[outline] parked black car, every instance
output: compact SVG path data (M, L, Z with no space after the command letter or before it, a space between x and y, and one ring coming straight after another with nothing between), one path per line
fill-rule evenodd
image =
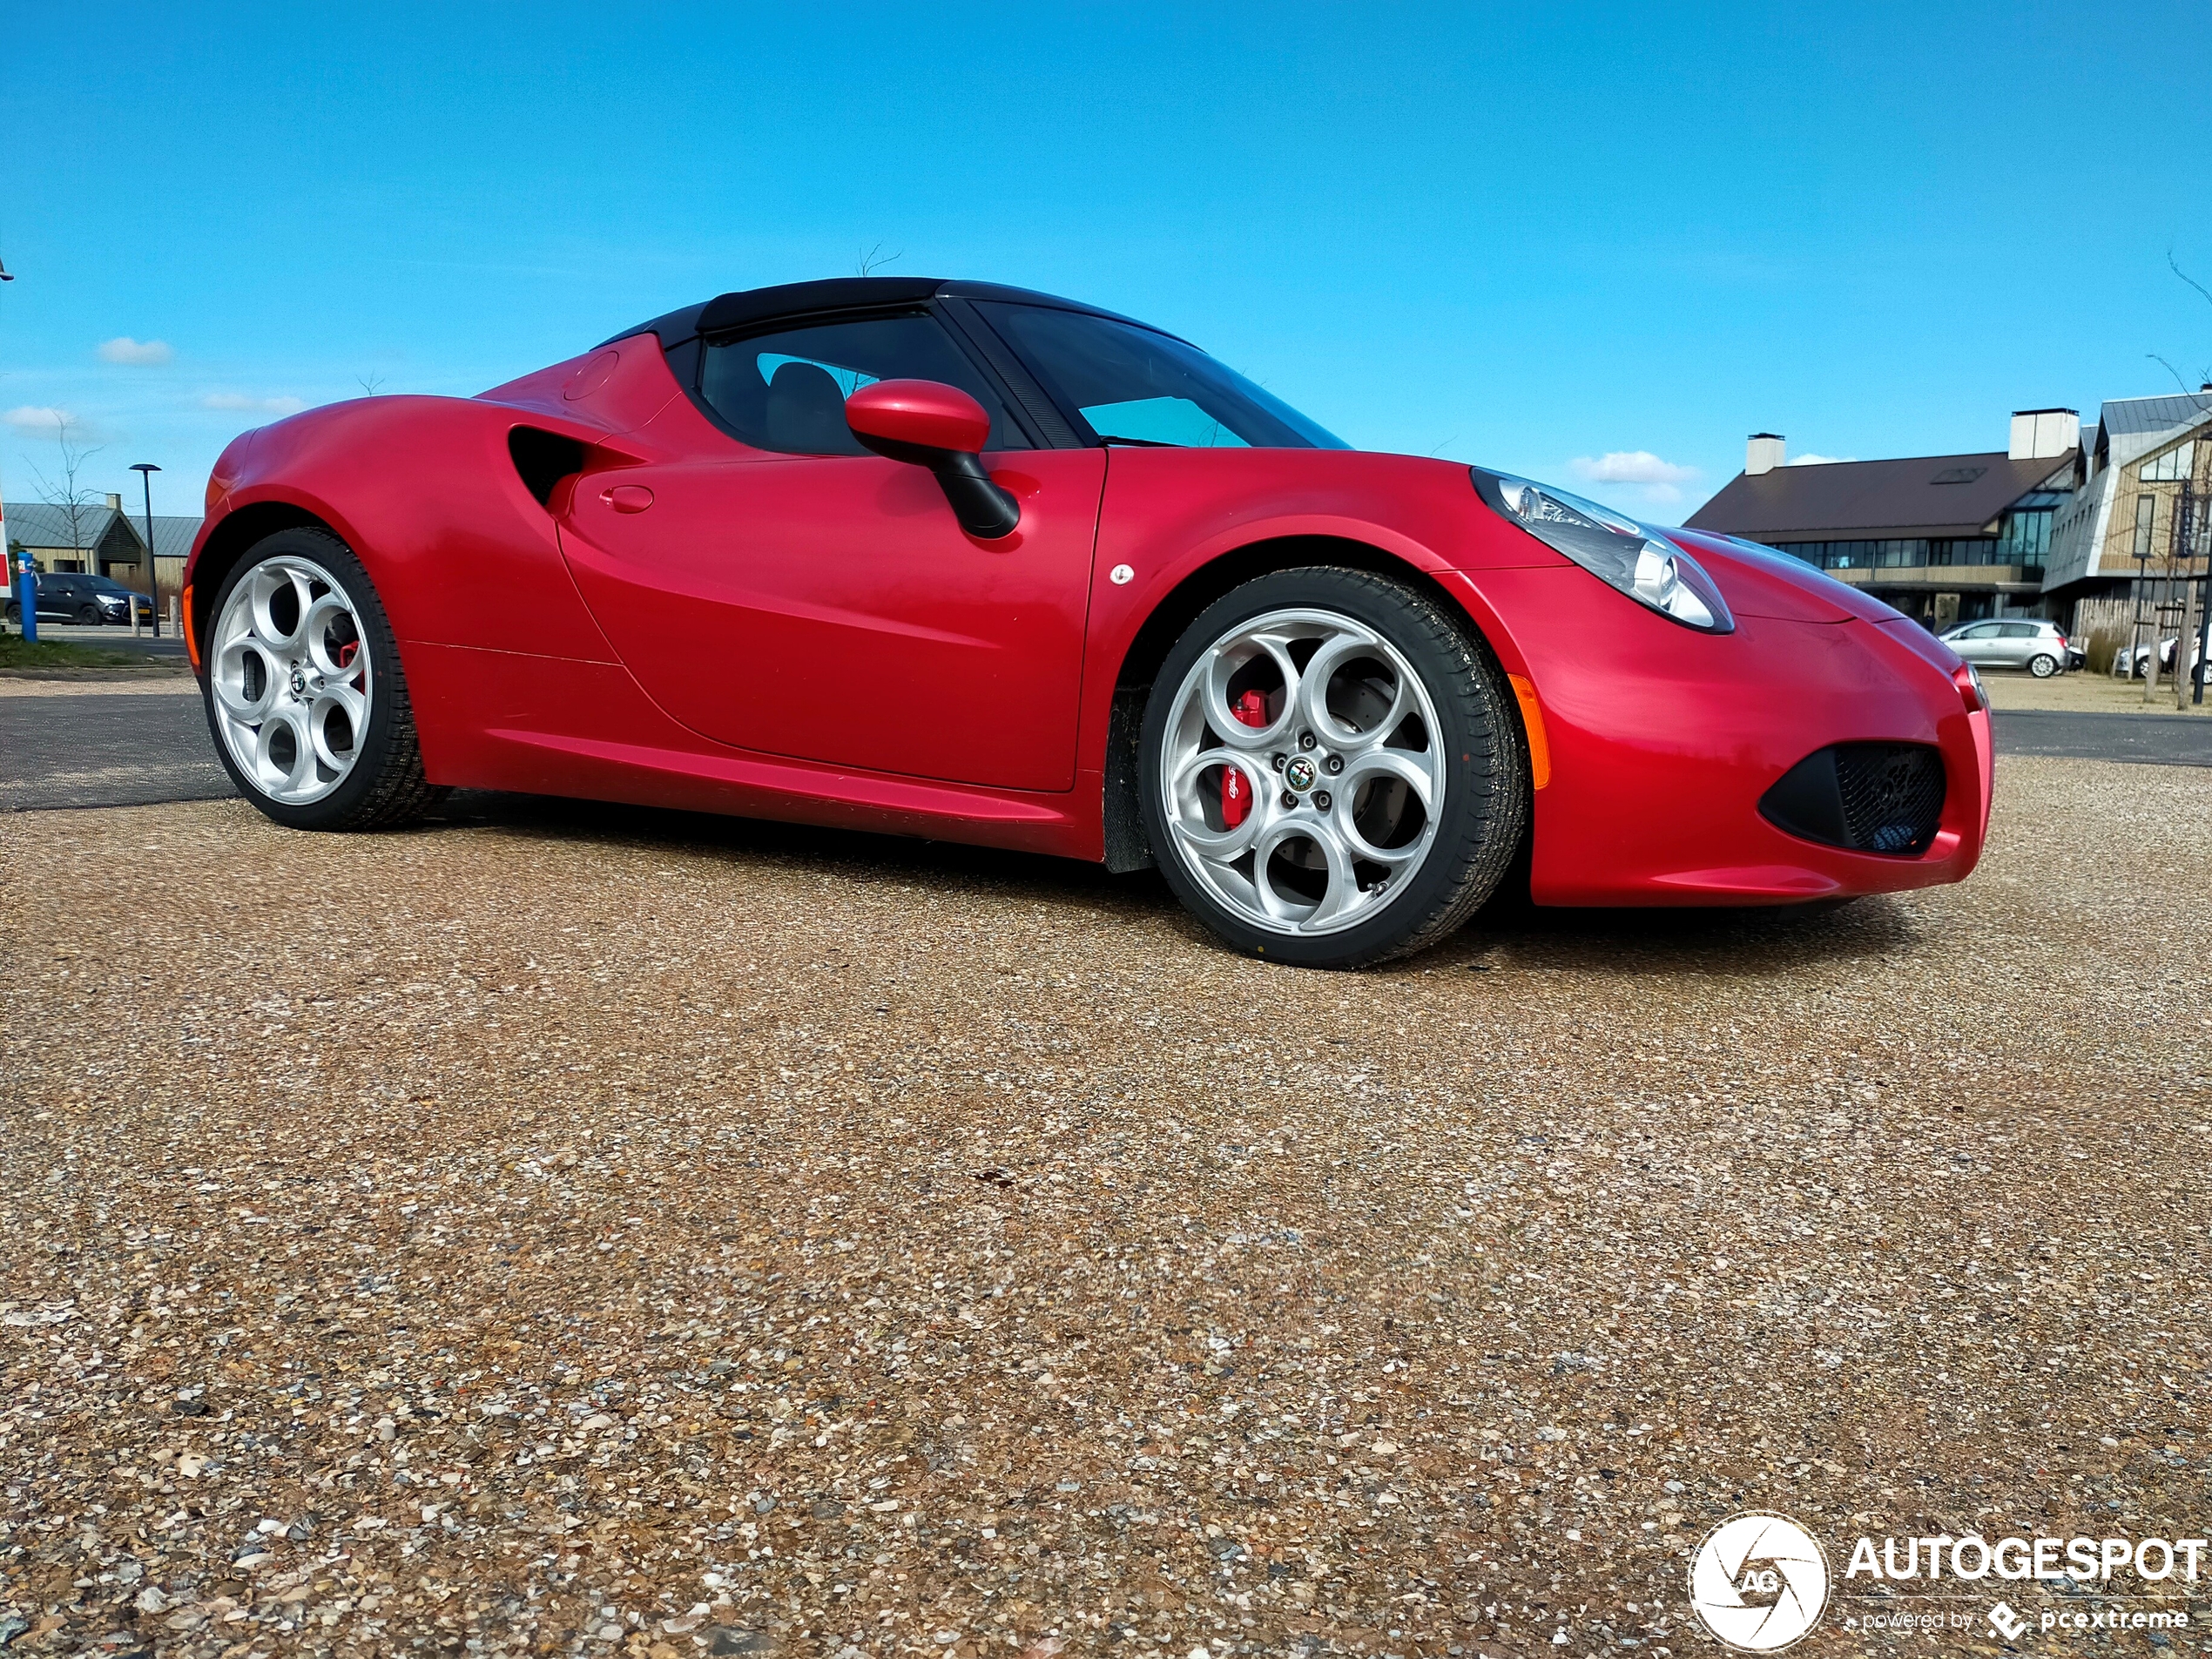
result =
M129 622L131 604L136 603L141 620L151 624L154 615L152 599L105 576L73 572L44 572L35 577L37 617L41 620L93 624ZM17 591L10 591L4 611L8 621L19 621L21 607Z
M92 589L102 609L104 622L122 624L130 621L130 606L135 602L140 621L150 626L155 619L154 602L146 595L136 592L121 583L105 576L86 575L78 579Z

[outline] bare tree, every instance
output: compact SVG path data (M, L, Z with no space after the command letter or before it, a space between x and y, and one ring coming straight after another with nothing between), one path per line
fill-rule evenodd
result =
M386 381L385 376L373 373L355 377L366 395L375 396Z
M27 455L24 458L37 484L42 500L60 511L78 565L83 565L96 493L78 483L79 474L85 461L100 451L98 447L87 448L74 440L75 418L64 412L57 412L55 434L59 456L59 482L51 480Z
M882 251L883 245L880 242L860 254L857 265L857 275L863 277L870 276L877 270L903 258L903 249L886 255Z
M2175 380L2182 394L2198 401L2201 408L2212 409L2212 364L2209 364L2198 373L2198 385L2193 388L2168 358L2156 353L2146 354L2150 360L2160 363ZM2177 278L2212 305L2212 290L2182 269L2169 247L2168 257L2169 268Z
M2177 637L2175 642L2174 686L2177 709L2182 707L2193 680L2195 700L2202 702L2208 657L2212 657L2212 561L2201 577L2195 570L2196 561L2207 553L2205 527L2209 502L2195 495L2193 477L2182 480L2169 536L2170 545L2159 574L2166 598L2153 609L2152 640L2145 665L2145 701L2150 701L2157 684L2160 624L2168 611L2178 612ZM2200 371L2195 388L2168 358L2155 353L2147 354L2165 368L2183 396L2193 401L2195 416L2212 412L2212 363ZM2169 247L2168 266L2174 275L2211 305L2212 290L2182 268Z

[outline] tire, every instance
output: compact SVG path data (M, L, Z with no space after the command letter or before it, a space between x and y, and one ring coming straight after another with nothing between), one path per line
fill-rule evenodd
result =
M10 601L4 606L4 620L12 623L19 622L21 617L20 605L17 602Z
M1138 802L1158 867L1179 900L1214 934L1238 951L1306 968L1357 968L1409 954L1447 937L1492 894L1511 866L1529 821L1531 792L1525 731L1504 672L1473 628L1412 587L1362 570L1315 566L1277 572L1242 584L1193 620L1162 664L1149 697L1138 747ZM1229 823L1231 771L1251 792L1239 821ZM1262 725L1231 715L1240 700Z
M367 570L341 540L324 529L280 529L255 544L224 578L210 609L200 689L217 755L246 798L278 824L307 830L361 830L413 822L444 792L426 779L405 678L392 629Z
M2047 678L2058 671L2058 663L2051 655L2040 653L2031 658L2027 664L2029 673L2035 678Z
M88 604L78 609L76 618L78 624L85 625L99 625L103 620L102 614L97 605Z

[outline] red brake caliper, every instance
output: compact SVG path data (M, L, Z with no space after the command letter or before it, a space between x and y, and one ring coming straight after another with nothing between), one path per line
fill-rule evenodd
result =
M1223 767L1221 810L1225 828L1234 828L1241 825L1248 816L1252 803L1250 787L1243 772L1233 765ZM1253 728L1267 725L1264 696L1255 690L1249 690L1239 697L1231 711L1240 722Z

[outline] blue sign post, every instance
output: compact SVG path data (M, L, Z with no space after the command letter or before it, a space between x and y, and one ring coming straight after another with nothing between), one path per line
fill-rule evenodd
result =
M26 643L36 644L37 639L36 569L28 550L19 550L14 554L17 568L15 571L22 633Z

